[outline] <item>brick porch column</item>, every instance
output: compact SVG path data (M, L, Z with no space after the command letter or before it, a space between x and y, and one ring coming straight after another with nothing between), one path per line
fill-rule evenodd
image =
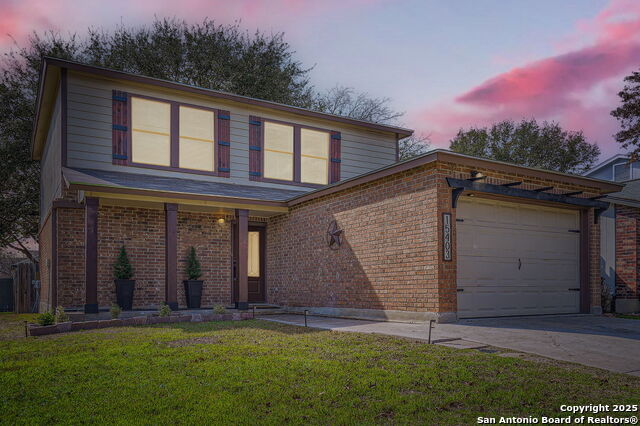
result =
M248 309L248 210L240 209L236 209L235 212L237 226L236 229L237 252L238 298L236 304L236 308L245 310Z
M165 203L164 207L165 215L165 266L164 264L165 272L164 278L165 286L165 303L173 310L178 309L178 205L173 203Z
M97 288L97 264L98 218L99 199L94 197L87 197L85 201L85 298L84 313L98 313Z
M178 309L177 292L177 215L178 205L174 203L165 203L165 251L166 255L165 262L165 301L173 311Z

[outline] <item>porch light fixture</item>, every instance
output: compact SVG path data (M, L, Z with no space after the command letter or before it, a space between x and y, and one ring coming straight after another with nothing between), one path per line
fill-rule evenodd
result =
M217 219L217 223L220 225L223 225L225 222L225 218L221 217L222 218Z
M474 170L470 172L471 178L467 179L470 181L476 181L485 179L486 177L483 173Z

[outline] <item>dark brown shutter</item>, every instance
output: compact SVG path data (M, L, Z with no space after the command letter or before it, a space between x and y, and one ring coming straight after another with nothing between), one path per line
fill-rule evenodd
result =
M254 116L249 116L249 172L250 180L259 180L262 176L262 119Z
M230 139L230 112L228 111L219 110L217 113L217 133L218 155L218 160L217 171L219 176L226 177L230 177L230 150L231 146Z
M127 139L128 135L128 97L126 92L114 90L112 92L112 164L126 165L128 160L128 143Z
M340 181L341 152L341 133L339 132L331 131L330 150L330 164L329 183L334 183Z

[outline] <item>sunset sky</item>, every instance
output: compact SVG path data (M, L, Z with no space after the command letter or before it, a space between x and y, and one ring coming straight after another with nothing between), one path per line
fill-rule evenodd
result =
M195 22L208 17L220 23L231 23L239 19L242 26L251 31L258 28L266 32L285 32L287 40L305 65L316 65L310 77L319 90L338 84L352 86L371 95L391 97L395 108L406 112L403 124L430 135L434 146L447 148L449 139L461 127L484 125L505 118L519 119L524 117L559 121L568 130L584 130L589 140L599 143L605 157L621 152L611 135L617 130L616 121L608 114L618 103L617 92L622 88L622 77L640 68L640 0L421 0L328 0L316 1L274 0L182 0L178 1L142 0L79 1L65 0L0 0L0 51L7 52L16 43L22 43L31 31L55 30L80 33L90 26L112 27L120 23L135 25L152 22L153 15L175 17Z

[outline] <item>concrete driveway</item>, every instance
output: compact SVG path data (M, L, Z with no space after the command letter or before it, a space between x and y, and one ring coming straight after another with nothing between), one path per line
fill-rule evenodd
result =
M617 372L640 376L640 320L622 319L588 315L557 315L553 316L518 317L462 320L452 324L434 324L431 337L433 343L459 348L470 348L481 349L488 346L498 347L581 364ZM341 331L373 333L428 340L428 326L424 324L412 324L392 322L382 322L309 316L307 320L310 327ZM285 314L264 316L262 319L296 325L304 325L304 317L300 315Z

